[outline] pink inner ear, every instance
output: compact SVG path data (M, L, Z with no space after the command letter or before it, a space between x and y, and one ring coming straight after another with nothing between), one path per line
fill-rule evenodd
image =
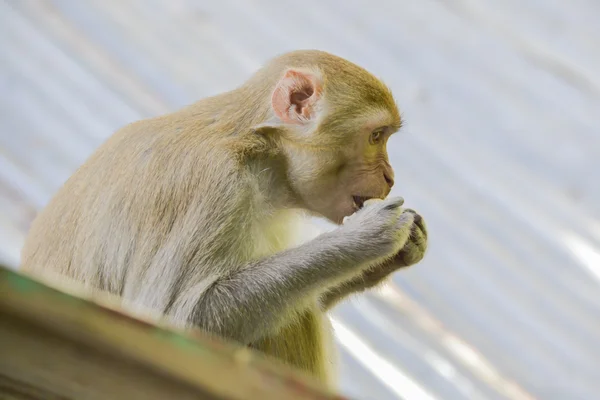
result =
M314 105L317 99L318 91L317 78L311 74L295 70L288 70L285 75L277 85L272 97L272 106L275 113L283 122L288 123L301 124L306 122L313 117Z

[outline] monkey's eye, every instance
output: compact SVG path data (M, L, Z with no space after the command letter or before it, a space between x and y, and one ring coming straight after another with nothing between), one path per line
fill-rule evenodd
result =
M374 145L380 143L383 138L383 131L380 129L371 133L369 140L370 144Z

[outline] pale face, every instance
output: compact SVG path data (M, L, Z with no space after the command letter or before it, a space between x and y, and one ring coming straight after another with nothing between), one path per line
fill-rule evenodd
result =
M380 126L371 123L363 125L359 131L352 134L348 143L342 149L337 151L305 152L302 157L297 158L291 170L296 170L292 177L293 186L297 194L301 197L301 201L308 210L324 217L337 224L341 224L343 218L352 214L362 207L364 202L371 198L385 198L389 193L393 185L394 173L388 161L386 145L389 137L395 129L384 125Z
M400 128L400 117L390 93L383 85L365 71L348 67L350 77L357 83L351 86L341 78L339 82L334 74L328 82L332 101L325 100L322 75L316 70L291 68L285 72L273 91L271 99L274 114L286 127L287 134L295 145L288 148L289 153L286 158L288 179L295 196L295 203L315 214L326 217L334 223L341 224L344 218L359 210L365 201L372 198L383 198L388 195L393 184L394 173L388 161L386 146L389 136Z

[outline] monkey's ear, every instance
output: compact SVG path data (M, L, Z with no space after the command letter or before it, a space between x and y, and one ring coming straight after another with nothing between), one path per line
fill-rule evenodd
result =
M304 124L312 120L316 115L316 104L321 95L322 89L322 85L320 76L310 71L295 69L288 69L282 79L278 82L271 98L273 110L275 114L282 122L292 124Z

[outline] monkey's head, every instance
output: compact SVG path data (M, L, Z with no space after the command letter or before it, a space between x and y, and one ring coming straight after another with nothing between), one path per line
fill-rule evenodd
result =
M287 54L272 61L272 73L277 70L271 97L271 108L275 117L281 146L286 157L288 182L298 203L311 212L325 217L335 223L341 223L344 217L350 215L360 208L367 199L387 197L394 183L394 172L389 162L386 148L389 137L400 128L401 121L397 106L389 89L378 79L362 68L346 60L321 51L300 51Z

